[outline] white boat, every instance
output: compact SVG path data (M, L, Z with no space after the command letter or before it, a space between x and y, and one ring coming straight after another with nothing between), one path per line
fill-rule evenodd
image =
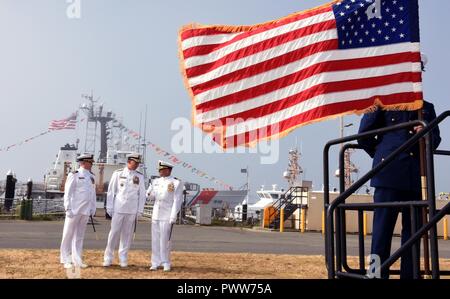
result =
M258 197L257 202L250 204L245 201L235 207L234 214L234 218L238 221L242 221L243 209L246 204L247 207L247 218L261 218L262 211L271 206L277 209L283 206L284 208L287 204L297 207L290 212L298 212L298 207L305 206L307 205L307 194L304 190L312 190L312 182L303 180L301 178L303 171L299 164L299 160L301 155L298 149L293 149L289 151L289 162L287 171L283 173L283 177L288 181L289 188L287 190L279 189L276 184L272 185L272 189L267 189L263 186L256 193ZM291 188L301 187L301 189L291 189Z
M262 210L273 205L278 201L279 201L282 195L285 194L285 190L281 189L278 189L278 185L274 184L271 189L265 189L265 186L261 186L261 189L256 192L258 198L256 202L252 204L247 204L247 218L258 218ZM238 221L242 221L243 205L247 203L244 201L235 207L234 212L234 219Z

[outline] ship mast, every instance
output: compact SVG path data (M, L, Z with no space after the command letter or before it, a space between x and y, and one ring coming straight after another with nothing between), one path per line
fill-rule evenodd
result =
M351 161L351 156L354 151L353 149L348 149L344 154L344 175L345 189L347 189L353 184L352 175L354 173L358 173L359 171L358 167L353 163ZM344 125L344 117L340 117L340 137L343 138L345 137L344 129L353 126L353 122L346 125ZM340 177L339 168L336 172L336 177ZM344 144L341 144L341 150L344 146Z
M88 105L84 104L79 108L84 111L87 116L87 125L85 145L85 152L95 154L96 137L97 129L97 125L100 125L100 153L98 159L98 163L106 163L107 158L108 144L108 138L111 133L111 129L109 125L114 119L112 112L104 113L103 108L103 104L100 104L96 110L95 104L99 101L94 99L92 92L91 95L83 95L82 97L87 99L90 103Z
M147 160L146 161L147 151L147 125L148 111L148 107L146 104L145 111L144 130L142 146L142 155L143 161L142 166L144 171L144 175L145 181L146 183L148 181L147 172L147 168L146 164Z
M288 164L288 168L286 172L284 172L284 178L288 181L289 187L290 188L295 187L300 181L300 177L303 172L303 170L300 166L299 164L299 160L301 156L301 154L297 148L296 148L289 151Z

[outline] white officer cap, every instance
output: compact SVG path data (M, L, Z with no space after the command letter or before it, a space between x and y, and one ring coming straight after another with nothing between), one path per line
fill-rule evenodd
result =
M138 153L133 153L128 155L127 156L127 160L131 160L136 162L137 163L141 163L141 155Z
M171 164L167 162L163 161L160 160L158 163L158 170L166 169L170 169L174 168L174 165Z
M94 163L94 155L92 154L83 154L77 157L77 162L89 162Z

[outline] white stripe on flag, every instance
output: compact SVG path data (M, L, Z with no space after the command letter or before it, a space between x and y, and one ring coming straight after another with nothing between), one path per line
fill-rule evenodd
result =
M338 38L336 29L329 30L306 36L300 38L278 46L257 53L240 59L221 66L207 73L192 78L188 81L191 87L192 87L223 76L228 74L259 63L275 58L311 45L326 41L334 40Z
M193 47L207 45L212 45L225 43L231 40L241 33L238 33L232 34L226 33L224 34L207 35L201 36L197 36L186 39L182 41L182 49L183 51Z
M299 104L263 117L247 120L241 123L235 124L227 127L225 137L229 137L273 125L297 115L322 106L336 103L352 101L370 98L374 96L381 96L399 93L414 92L422 92L422 84L408 82L388 85L380 87L330 94L322 95L317 96Z
M284 34L303 28L335 19L333 12L327 12L294 22L259 33L243 39L231 44L205 55L191 57L185 60L186 68L189 68L213 62L218 60L223 57L240 49L247 47L283 34Z
M276 69L265 72L252 77L215 88L202 93L196 96L196 104L200 104L250 88L257 86L308 68L314 65L325 62L353 59L366 58L402 53L412 52L413 53L420 52L420 48L418 43L401 43L393 45L383 46L375 48L368 48L345 50L337 50L321 52L294 62ZM233 69L230 65L229 73L233 71ZM214 79L212 76L209 80Z
M294 84L267 94L244 101L245 102L236 103L203 113L197 115L197 122L202 123L212 121L239 113L278 101L294 95L309 89L319 84L358 79L366 79L370 78L396 74L406 72L421 72L421 63L415 63L413 64L408 62L395 65L384 66L378 67L346 71L330 72L319 74L298 82Z

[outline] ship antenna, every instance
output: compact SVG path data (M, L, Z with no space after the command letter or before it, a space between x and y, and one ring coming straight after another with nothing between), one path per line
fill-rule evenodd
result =
M146 103L145 110L145 114L144 127L143 146L143 150L142 154L143 158L143 163L144 177L146 182L147 182L147 178L146 163L146 159L147 147L146 143L147 133L147 124L148 110L148 106Z

